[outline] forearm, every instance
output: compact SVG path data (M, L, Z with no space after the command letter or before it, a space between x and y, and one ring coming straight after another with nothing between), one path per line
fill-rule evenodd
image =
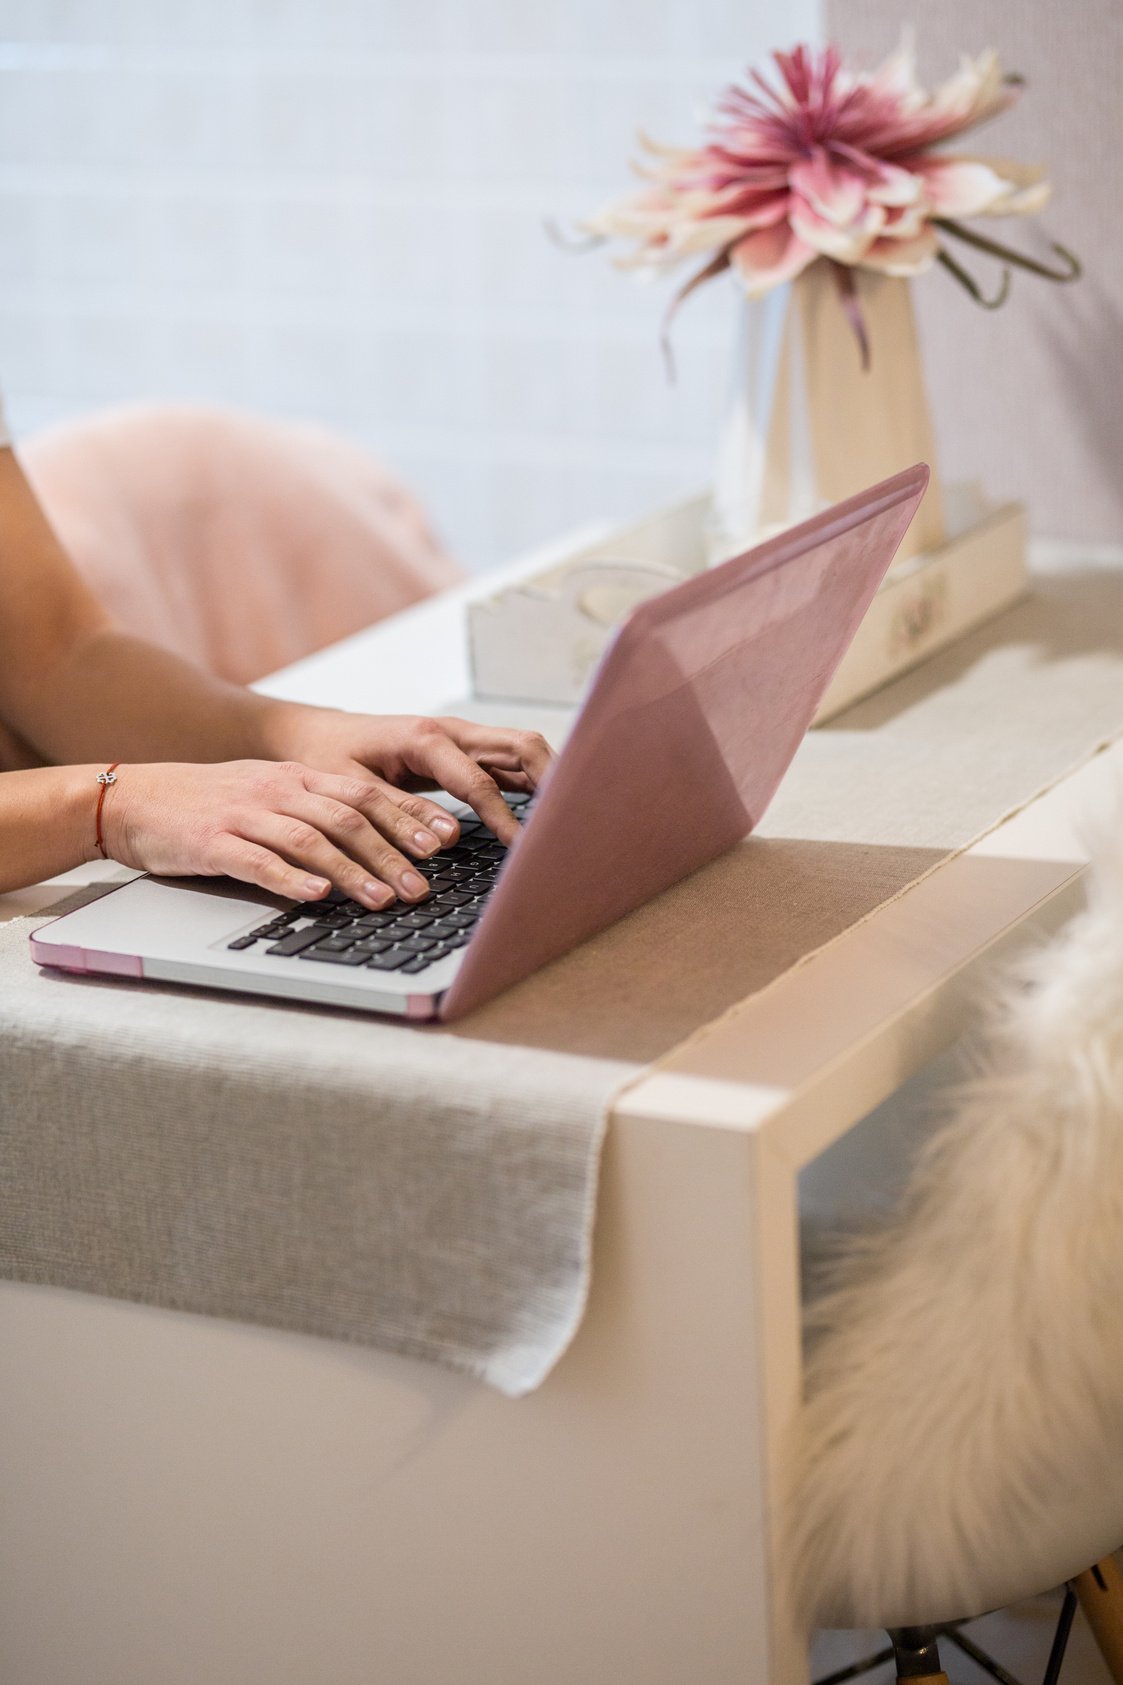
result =
M60 657L47 684L38 687L34 701L24 709L23 732L51 762L130 760L216 761L266 757L272 752L267 741L276 706L242 688L215 679L170 652L111 628L99 628L76 642Z
M12 450L0 448L0 718L40 759L60 765L89 759L164 759L208 761L273 755L266 741L268 723L276 707L240 688L217 681L173 655L115 629L59 544Z
M0 893L22 887L96 858L95 820L97 801L96 765L36 769L0 774Z

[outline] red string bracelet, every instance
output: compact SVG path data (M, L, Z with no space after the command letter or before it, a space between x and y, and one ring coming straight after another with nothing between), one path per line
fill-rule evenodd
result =
M96 843L98 851L102 858L109 859L104 843L102 827L102 811L108 786L117 782L116 770L120 763L113 763L110 767L96 775L96 782L100 785L96 810Z

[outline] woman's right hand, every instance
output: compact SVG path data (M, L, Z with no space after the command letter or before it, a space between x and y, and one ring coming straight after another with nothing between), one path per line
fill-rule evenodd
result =
M333 885L366 908L382 908L396 898L415 903L428 894L428 884L410 863L451 844L459 831L455 820L437 803L401 790L372 775L364 779L321 773L298 763L248 760L213 764L171 763L120 766L102 807L102 831L107 854L120 863L162 875L229 876L297 901L322 899Z

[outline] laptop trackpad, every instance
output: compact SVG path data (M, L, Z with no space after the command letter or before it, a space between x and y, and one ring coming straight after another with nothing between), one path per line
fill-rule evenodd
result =
M146 958L181 957L204 948L259 915L290 907L290 900L230 879L160 878L141 877L64 917L41 932L45 940L106 953L142 955Z

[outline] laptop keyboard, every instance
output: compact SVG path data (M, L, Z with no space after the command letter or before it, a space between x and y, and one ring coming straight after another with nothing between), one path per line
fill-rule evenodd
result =
M379 912L366 909L334 888L321 903L298 903L252 931L227 943L228 949L245 950L265 941L264 954L415 976L465 945L482 913L507 850L477 817L460 819L460 837L456 845L424 860L411 862L430 885L430 895L420 904L399 902ZM506 794L506 801L516 815L524 817L532 798L527 794Z

